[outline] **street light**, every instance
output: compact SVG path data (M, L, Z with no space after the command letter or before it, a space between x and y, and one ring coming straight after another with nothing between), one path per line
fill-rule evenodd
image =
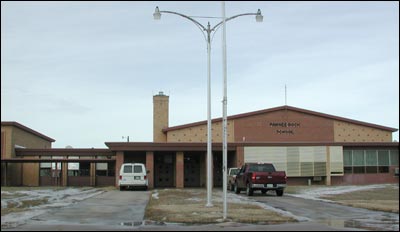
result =
M207 72L208 76L207 81L207 139L207 202L206 207L210 207L213 206L211 201L212 193L211 189L212 189L211 183L212 177L211 167L212 157L212 149L211 142L212 138L211 129L211 66L210 62L211 48L211 44L212 38L211 34L213 31L215 35L215 33L223 23L231 20L240 16L245 16L256 15L256 22L262 22L263 18L260 8L256 13L249 13L239 14L225 19L220 22L211 28L209 21L206 27L191 17L183 14L171 11L160 11L157 5L153 14L155 20L161 20L161 13L166 13L178 15L191 21L200 29L204 36L207 43L207 68L208 66ZM203 33L206 32L207 36Z

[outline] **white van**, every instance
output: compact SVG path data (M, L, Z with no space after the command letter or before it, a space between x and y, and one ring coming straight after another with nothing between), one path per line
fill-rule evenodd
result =
M125 189L125 188L136 187L142 187L146 189L147 191L148 185L147 173L145 165L141 163L123 163L120 170L119 182L119 186L121 191Z

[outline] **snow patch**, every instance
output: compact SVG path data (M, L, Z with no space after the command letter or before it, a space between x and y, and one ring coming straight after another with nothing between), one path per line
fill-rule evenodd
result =
M306 189L301 190L300 193L294 194L285 194L287 195L306 199L323 201L328 202L332 202L332 201L320 198L323 196L341 194L355 191L366 190L381 188L384 188L390 186L396 187L395 185L387 184L383 185L381 184L379 185L355 186L346 186L324 187L310 187Z
M6 209L9 207L17 208L23 206L23 202L30 201L43 201L43 204L24 208L24 211L20 212L11 213L1 216L1 224L2 228L11 228L22 224L29 219L47 212L51 208L68 206L69 205L101 194L105 191L93 188L68 188L60 190L54 189L43 189L27 191L17 191L13 192L5 191L1 191L2 196L1 205L2 209ZM8 198L3 196L15 196L17 197L6 199Z
M155 190L152 194L152 198L157 199L158 201L159 197L159 194L157 190Z

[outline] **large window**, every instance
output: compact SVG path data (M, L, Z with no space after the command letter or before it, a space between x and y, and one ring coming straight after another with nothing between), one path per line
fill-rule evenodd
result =
M96 163L96 176L115 176L115 165L114 165L110 163ZM105 156L97 156L98 159L107 159L107 157Z
M398 150L377 150L373 149L359 150L358 149L350 150L345 149L343 152L344 173L389 173L389 166L398 166Z

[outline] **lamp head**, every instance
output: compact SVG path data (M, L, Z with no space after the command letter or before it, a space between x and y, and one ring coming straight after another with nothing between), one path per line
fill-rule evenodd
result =
M262 22L263 21L263 17L261 13L261 11L259 8L256 15L256 21L258 22Z
M161 13L159 11L158 5L155 9L155 12L153 14L154 19L156 20L160 20L161 18Z

